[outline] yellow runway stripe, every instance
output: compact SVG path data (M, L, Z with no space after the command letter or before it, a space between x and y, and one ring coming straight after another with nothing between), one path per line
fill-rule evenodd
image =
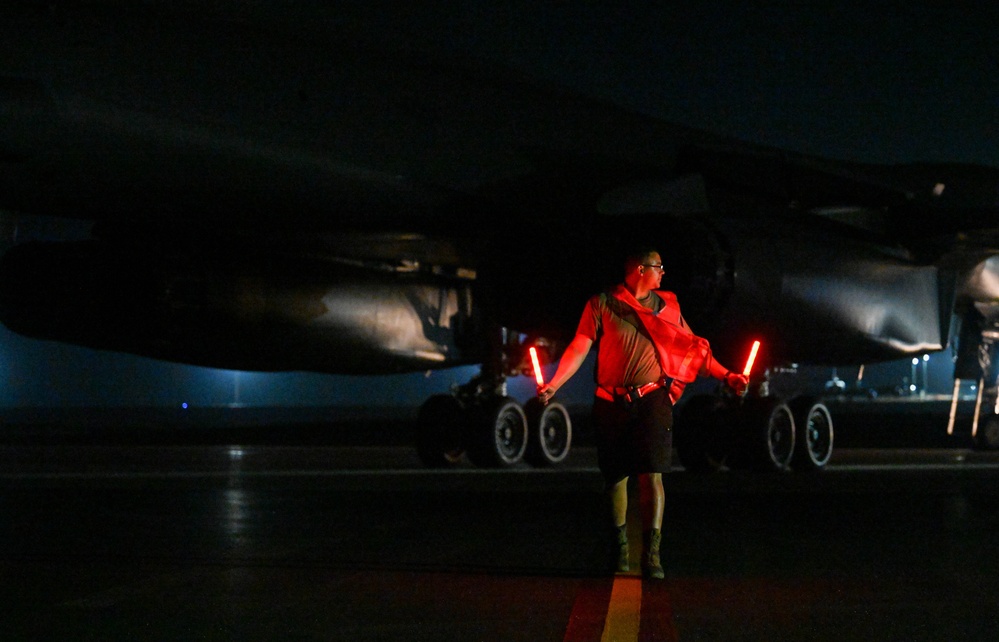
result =
M641 618L642 588L642 578L635 576L617 576L614 581L606 620L601 642L634 642L638 640Z

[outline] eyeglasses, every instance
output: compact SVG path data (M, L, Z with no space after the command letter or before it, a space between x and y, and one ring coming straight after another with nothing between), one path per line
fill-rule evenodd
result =
M642 264L641 263L642 267L651 268L657 270L662 273L664 273L664 268L662 264Z

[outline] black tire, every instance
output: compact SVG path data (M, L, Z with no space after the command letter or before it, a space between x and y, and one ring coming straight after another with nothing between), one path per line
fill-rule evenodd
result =
M450 395L436 395L429 398L421 407L418 414L416 429L416 441L418 457L425 466L433 468L449 468L459 463L464 453L462 442L462 430L467 414L457 399Z
M557 402L550 402L545 406L535 397L525 403L524 409L528 422L529 437L523 459L532 465L540 467L557 465L566 459L570 451L572 439L572 426L569 414L565 407Z
M747 400L741 411L743 417L741 430L745 444L743 450L748 457L747 463L751 468L767 472L785 472L790 470L795 448L795 421L793 413L789 405L775 398L765 397Z
M994 450L999 449L999 416L992 415L980 421L979 427L976 433L974 443L975 448L979 450Z
M673 441L679 461L686 471L697 473L708 473L717 471L725 465L728 457L730 441L721 425L724 415L725 402L715 397L704 394L692 398L678 409L674 422L674 432Z
M794 416L796 427L795 452L791 463L796 471L815 471L824 468L830 459L833 451L834 437L833 419L828 408L818 400L808 397L793 399L790 406Z
M517 401L509 397L498 397L487 401L474 409L472 429L469 436L468 454L473 463L479 466L492 468L513 466L521 460L527 447L527 420L524 410Z

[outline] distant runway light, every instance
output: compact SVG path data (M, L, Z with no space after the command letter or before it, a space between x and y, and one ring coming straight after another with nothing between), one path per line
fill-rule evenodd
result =
M185 402L184 401L181 405L182 409L188 409L188 404Z

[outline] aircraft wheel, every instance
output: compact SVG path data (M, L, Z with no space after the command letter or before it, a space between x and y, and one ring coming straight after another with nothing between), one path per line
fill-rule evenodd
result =
M534 466L551 466L561 463L567 456L570 450L572 437L572 427L569 413L563 405L557 402L551 402L544 406L537 398L530 398L524 408L528 421L529 437L524 455L524 459Z
M795 418L789 405L774 398L766 397L748 401L743 409L745 413L744 418L743 431L750 441L747 450L750 458L748 462L751 467L764 471L773 471L782 472L790 470L795 446Z
M468 448L468 455L476 465L486 467L506 467L514 465L522 459L527 446L527 420L524 410L517 401L508 397L499 397L486 401L473 412L475 425L470 436L472 441Z
M461 443L461 430L467 414L456 398L450 395L433 395L421 407L418 414L416 440L418 457L425 466L435 468L447 468L456 465L461 459L465 451Z
M812 398L803 397L793 400L790 405L793 413L796 428L795 449L793 461L794 470L811 471L823 468L828 462L833 451L834 431L831 413L824 404Z
M999 416L992 416L984 421L984 425L980 425L976 435L974 444L976 449L983 450L994 450L999 449Z
M674 445L681 464L688 472L701 473L714 472L723 467L726 462L728 449L728 441L722 433L720 426L724 402L710 395L700 395L692 398L680 408L674 422Z

